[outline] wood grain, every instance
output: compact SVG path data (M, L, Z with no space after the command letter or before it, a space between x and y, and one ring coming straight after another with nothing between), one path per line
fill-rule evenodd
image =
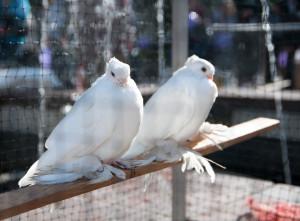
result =
M88 192L107 186L120 182L127 181L114 178L105 182L93 184L86 180L81 180L76 182L63 184L51 185L38 185L12 191L0 194L0 219L11 217L43 206L79 195ZM224 149L252 138L271 130L279 125L279 121L274 119L266 118L258 118L230 127L228 135L224 137L213 136L213 139L217 141ZM127 179L129 179L166 168L177 164L179 163L153 163L153 164L132 170L124 170L127 176ZM212 141L208 139L204 139L199 142L195 141L189 143L190 147L204 155L210 154L219 150Z

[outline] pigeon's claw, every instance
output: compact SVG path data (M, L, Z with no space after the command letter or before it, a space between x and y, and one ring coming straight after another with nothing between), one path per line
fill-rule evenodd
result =
M89 183L92 184L104 182L109 180L113 178L113 175L110 170L109 170L104 166L106 165L104 165L102 170L98 170L92 173L87 174L86 176L89 180L90 179Z
M122 170L117 168L110 165L107 165L107 164L103 166L107 169L113 174L117 177L124 180L125 178L126 180L126 173Z
M119 178L122 179L126 179L126 175L125 172L120 169L119 169L107 164L104 164L102 169L100 170L98 170L92 173L87 174L84 176L91 180L90 183L92 184L97 183L104 182L113 178L114 175Z
M190 151L186 151L183 155L182 153L182 158L183 162L181 168L182 172L183 172L194 169L199 174L205 173L203 172L206 171L210 177L212 183L216 182L215 181L215 173L208 160L200 155Z

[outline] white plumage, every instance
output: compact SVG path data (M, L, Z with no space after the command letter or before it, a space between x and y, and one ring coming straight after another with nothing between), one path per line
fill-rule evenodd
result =
M197 153L183 147L183 143L194 135L199 132L201 126L205 121L214 102L218 94L216 86L212 79L215 71L213 64L194 55L187 59L185 66L177 70L169 80L162 86L158 90L150 99L145 106L143 121L141 127L135 140L127 152L122 157L121 164L128 167L131 165L144 165L154 159L161 161L176 161L180 159L184 160L183 170L195 168L197 172L203 171L203 165L211 177L211 180L214 181L214 173L208 161ZM147 152L150 159L143 161L131 161L129 160Z
M46 184L68 182L75 180L84 176L90 178L95 178L99 181L108 179L112 177L112 173L123 178L125 175L122 171L107 165L103 165L102 162L109 164L124 154L129 147L139 128L142 117L143 109L143 104L142 97L135 83L130 77L130 66L121 62L115 58L111 58L107 65L106 73L95 82L79 99L74 105L70 112L62 119L49 136L45 144L47 151L31 167L26 174L19 182L20 187L39 183Z

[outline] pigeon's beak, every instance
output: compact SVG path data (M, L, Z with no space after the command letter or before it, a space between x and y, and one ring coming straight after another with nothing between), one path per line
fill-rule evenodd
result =
M210 74L206 77L210 80L213 80L214 76L213 74Z
M127 78L125 79L119 79L118 81L119 85L123 87L127 85L128 83L128 79Z

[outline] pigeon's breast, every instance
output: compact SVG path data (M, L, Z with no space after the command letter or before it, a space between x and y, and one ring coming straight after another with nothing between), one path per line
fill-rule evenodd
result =
M136 92L129 90L125 90L120 92L119 96L117 96L116 100L115 110L117 113L117 123L114 128L113 132L113 136L109 139L103 144L101 146L95 153L105 162L109 162L121 157L128 149L133 139L137 133L139 128L142 116L142 110L141 112L142 104L137 102L139 94L133 94Z
M209 80L202 79L200 80L194 80L193 82L189 81L189 87L186 87L189 99L185 101L185 106L189 107L183 115L185 118L183 121L181 129L173 136L176 141L183 142L190 138L197 133L200 127L206 119L209 113L216 96L215 93L216 88L214 84L211 84Z

